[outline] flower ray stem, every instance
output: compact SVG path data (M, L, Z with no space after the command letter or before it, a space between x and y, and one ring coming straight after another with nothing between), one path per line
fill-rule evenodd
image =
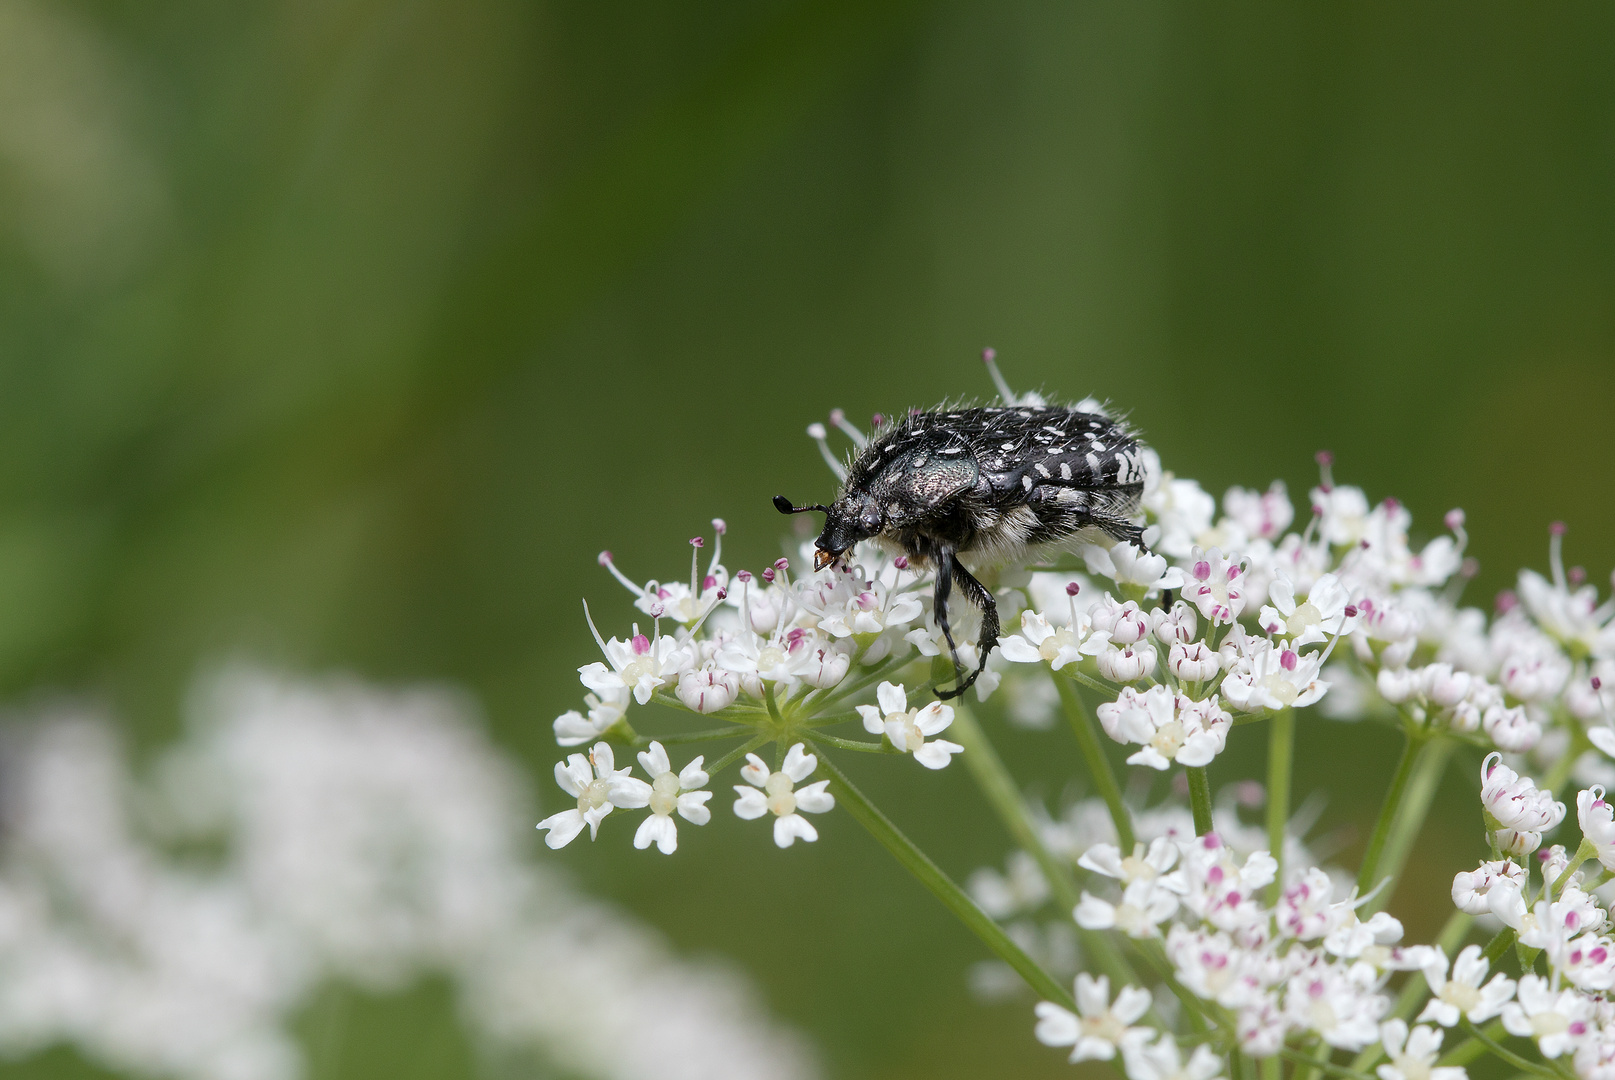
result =
M1511 928L1504 926L1484 948L1482 955L1489 963L1494 964L1512 947L1515 941L1515 931Z
M1269 903L1276 902L1283 888L1285 839L1290 809L1294 748L1294 709L1284 707L1273 714L1270 727L1267 769L1267 826L1269 850L1277 865L1274 880L1267 890Z
M1462 1019L1461 1023L1463 1030L1490 1052L1514 1068L1526 1073L1555 1079L1559 1075L1551 1067L1535 1063L1505 1048L1467 1019Z
M1081 900L1080 892L1070 868L1047 848L1018 787L972 712L965 706L954 704L954 722L949 730L966 750L960 755L981 792L1017 845L1030 854L1037 863L1063 911L1069 914ZM1136 984L1139 979L1113 940L1105 934L1079 927L1077 931L1081 947L1099 969L1119 983Z
M1451 742L1440 738L1427 741L1414 767L1402 807L1393 824L1380 861L1380 876L1391 882L1364 909L1367 914L1379 910L1388 904L1433 802L1454 748Z
M1185 771L1187 779L1195 830L1197 835L1204 836L1214 830L1210 787L1205 767L1186 767Z
M1281 1059L1275 1055L1259 1059L1259 1067L1261 1080L1282 1080L1282 1070Z
M755 735L745 743L733 749L704 770L713 777L734 761L748 753L761 747L769 741L769 735Z
M1410 733L1404 744L1400 758L1371 835L1357 879L1358 895L1366 895L1378 884L1381 859L1394 822L1408 788L1414 766L1422 748L1422 741Z
M1597 855L1597 848L1591 841L1583 837L1574 855L1565 868L1548 886L1548 900L1556 900L1577 870L1589 859Z
M895 754L901 752L887 743L845 739L815 731L808 731L804 733L808 739L818 744L855 752L882 754Z
M1043 998L1074 1012L1076 1007L1069 987L1064 987L1037 964L955 883L866 798L826 755L819 754L819 767L829 775L831 792L854 819L996 955L1013 969Z
M671 745L722 739L741 738L751 733L752 728L739 726L691 732L683 732L665 735L638 734L630 745L639 750L648 747L651 742L659 742L665 745Z
M1124 856L1131 853L1136 841L1130 813L1123 800L1114 771L1100 744L1093 722L1070 680L1056 673L1054 678L1068 723L1088 767L1095 785L1108 808L1117 833L1119 846Z
M1327 1074L1355 1080L1375 1080L1367 1074L1317 1058L1314 1054L1309 1054L1285 1048L1279 1049L1278 1056L1295 1063L1298 1067L1293 1074L1298 1080L1310 1075L1313 1070L1321 1070ZM1328 1044L1321 1044L1326 1057L1329 1049Z

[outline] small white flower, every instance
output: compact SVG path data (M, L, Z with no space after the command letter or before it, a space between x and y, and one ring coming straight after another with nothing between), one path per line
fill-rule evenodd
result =
M1128 1080L1215 1080L1220 1077L1224 1067L1223 1059L1204 1044L1196 1046L1187 1063L1183 1062L1176 1039L1163 1034L1152 1043L1145 1043L1137 1039L1125 1041L1122 1047Z
M1421 1025L1409 1030L1405 1020L1393 1019L1380 1024L1380 1035L1389 1063L1377 1066L1376 1072L1381 1080L1467 1080L1466 1070L1461 1067L1435 1067L1444 1035L1440 1030Z
M1250 537L1276 541L1294 520L1294 509L1288 498L1286 486L1282 480L1274 480L1265 493L1232 486L1225 494L1223 501L1224 514L1235 522Z
M1108 595L1089 612L1095 629L1105 633L1111 643L1120 646L1128 646L1144 640L1150 633L1152 617L1144 612L1135 601L1120 603Z
M1533 720L1523 706L1506 707L1500 703L1487 707L1482 717L1481 725L1488 737L1504 752L1521 753L1531 749L1541 740L1542 730L1540 724Z
M1288 577L1279 574L1268 589L1272 606L1262 608L1258 622L1268 634L1291 639L1293 647L1298 648L1311 643L1325 641L1339 634L1348 633L1355 627L1358 617L1357 609L1351 605L1350 592L1334 573L1322 575L1313 583L1304 600L1298 603L1295 597L1295 587Z
M1096 661L1100 674L1111 681L1124 684L1134 682L1153 672L1157 659L1156 649L1148 640L1122 647L1107 645L1097 654Z
M555 767L556 782L565 792L577 800L576 807L554 814L537 824L537 829L546 830L545 844L552 849L564 848L587 824L593 840L597 835L599 824L618 805L635 798L634 784L643 786L643 782L631 779L629 768L615 770L613 751L607 743L600 742L593 747L588 756L573 754L564 762L558 762Z
M1451 893L1455 906L1472 916L1490 912L1490 893L1493 888L1506 884L1517 891L1525 886L1525 869L1507 859L1481 863L1477 870L1459 872L1454 878Z
M1508 1003L1502 1008L1501 1017L1505 1029L1514 1036L1534 1038L1542 1055L1550 1059L1556 1058L1572 1047L1579 1038L1587 1033L1592 1003L1577 991L1567 988L1555 993L1549 980L1533 974L1526 974L1518 982L1517 1001Z
M769 813L776 815L773 838L780 848L790 847L798 837L810 842L818 838L817 829L798 813L822 813L834 808L834 798L826 790L829 780L819 781L797 790L794 785L809 777L817 768L817 756L805 752L804 744L798 743L789 748L781 771L771 772L764 761L755 754L747 754L747 765L742 767L741 774L750 786L734 785L738 797L734 805L736 816L752 821Z
M962 744L931 738L953 724L954 708L936 699L919 709L908 709L906 694L902 685L883 681L877 689L877 705L861 705L857 707L867 731L873 734L884 734L898 750L912 754L917 762L932 770L944 768L951 760L951 756L963 752Z
M1056 672L1068 664L1099 652L1106 645L1106 634L1093 632L1087 613L1079 613L1074 622L1063 626L1052 626L1042 613L1029 609L1021 614L1021 633L1004 637L1000 643L1000 651L1005 659L1015 663L1048 663Z
M1481 798L1484 809L1501 827L1540 833L1550 831L1562 821L1567 812L1564 803L1554 801L1551 793L1537 788L1530 777L1521 777L1501 762L1501 755L1494 751L1483 760Z
M836 590L833 601L817 609L820 629L837 638L852 637L862 640L870 640L889 629L898 630L911 624L923 614L922 602L914 593L893 589L880 580L855 584Z
M1329 684L1319 678L1320 658L1313 654L1300 654L1288 647L1279 647L1264 639L1247 639L1248 652L1236 661L1221 685L1221 691L1235 707L1248 711L1289 707L1300 708L1315 702L1327 691Z
M556 718L553 726L557 744L563 747L582 745L598 738L624 715L631 696L626 686L611 689L603 695L587 694L584 700L589 709L586 716L572 709Z
M1182 584L1183 576L1180 570L1169 566L1166 557L1152 552L1143 552L1130 543L1121 542L1109 548L1090 543L1081 549L1089 573L1111 579L1119 585L1140 587L1146 590L1179 588Z
M625 780L615 804L623 809L649 807L651 813L644 819L636 832L634 846L642 851L654 842L663 854L672 854L677 848L677 830L671 815L675 812L694 825L705 825L710 819L710 811L705 804L713 794L703 789L710 778L702 768L703 756L696 757L680 772L674 773L667 753L661 743L652 741L648 750L637 755L639 762L651 779L650 784L632 777Z
M983 867L974 872L968 882L968 891L981 909L994 919L1003 920L1023 912L1034 911L1046 902L1050 894L1049 884L1032 856L1023 851L1014 851L1006 862L1007 873L1003 874L991 868Z
M1216 546L1205 552L1197 546L1191 551L1189 577L1183 588L1184 598L1197 606L1202 616L1214 623L1230 623L1243 611L1245 604L1245 592L1241 578L1245 569L1243 561L1231 561Z
M720 711L732 703L739 691L739 677L734 672L709 666L694 670L683 671L680 675L676 690L677 696L685 706L698 713L708 714Z
M1452 964L1451 978L1448 978L1446 957L1437 945L1432 957L1422 968L1432 996L1416 1019L1419 1023L1430 1019L1445 1027L1452 1027L1463 1017L1478 1025L1498 1015L1505 1004L1513 998L1516 986L1515 981L1499 971L1483 988L1482 983L1490 967L1479 945L1470 945L1462 950Z
M1604 798L1605 792L1602 786L1596 785L1579 793L1577 798L1578 820L1584 838L1595 846L1597 860L1607 869L1615 865L1615 811Z
M1178 907L1178 897L1155 881L1136 880L1125 887L1120 904L1113 904L1084 891L1073 915L1079 927L1091 930L1117 929L1136 939L1159 937L1159 924L1172 917Z
M1346 969L1318 962L1291 977L1286 984L1284 1006L1286 1014L1295 1025L1316 1032L1330 1046L1359 1052L1378 1037L1378 1022L1390 1003L1374 986L1379 976L1369 964L1355 964Z
M1139 744L1142 749L1128 758L1127 762L1165 771L1173 763L1202 768L1223 750L1233 720L1214 696L1204 701L1194 701L1163 686L1155 686L1141 693L1130 687L1124 688L1116 701L1100 705L1096 711L1104 730L1114 741Z
M1194 641L1187 643L1175 643L1170 646L1167 664L1168 669L1179 681L1191 683L1204 681L1213 677L1222 669L1219 654L1208 647L1204 642Z
M1151 609L1150 622L1152 630L1161 643L1169 646L1196 641L1198 626L1194 608L1180 600L1173 604L1170 611L1159 608Z
M624 689L630 691L639 704L646 704L654 692L691 661L690 655L669 636L663 635L652 641L636 631L630 640L623 641L613 638L605 643L604 650L611 666L595 662L579 668L580 679L585 687L603 696L619 693Z
M1034 1011L1038 1019L1034 1036L1045 1046L1073 1046L1069 1060L1073 1063L1091 1059L1111 1060L1127 1040L1148 1038L1151 1029L1131 1026L1149 1010L1153 999L1147 990L1130 986L1120 990L1113 1005L1110 1001L1108 977L1103 975L1095 979L1084 973L1075 976L1076 1014L1051 1002L1039 1002Z
M1136 843L1131 854L1123 858L1117 845L1106 843L1095 844L1088 848L1078 860L1078 865L1085 869L1119 880L1125 885L1138 881L1154 881L1166 875L1177 861L1180 854L1175 844L1165 837L1157 837L1145 848L1144 843Z

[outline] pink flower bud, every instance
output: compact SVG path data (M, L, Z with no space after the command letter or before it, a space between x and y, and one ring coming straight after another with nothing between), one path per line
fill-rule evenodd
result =
M1466 520L1464 511L1460 508L1455 508L1448 511L1444 518L1444 522L1447 528L1455 531L1463 526Z
M698 549L704 547L704 538L697 536L690 539L689 542L691 546Z
M1079 582L1071 581L1065 587L1065 592L1068 597L1073 597L1079 594L1081 588Z
M726 534L727 530L727 526L725 520L721 518L714 518L711 523L717 535L721 536Z

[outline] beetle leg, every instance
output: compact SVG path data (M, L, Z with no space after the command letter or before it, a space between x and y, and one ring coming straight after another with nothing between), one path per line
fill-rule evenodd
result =
M933 609L934 622L942 632L947 643L957 678L962 679L964 674L958 658L956 645L952 636L948 613L948 602L951 592L953 574L959 565L949 549L943 549L932 554L932 560L936 568L936 579Z
M967 678L963 678L954 689L938 693L939 698L946 699L960 696L973 685L985 668L990 651L997 646L1000 624L996 603L990 591L972 575L954 556L949 556L951 575L958 579L962 593L982 611L982 627L978 645L978 666Z

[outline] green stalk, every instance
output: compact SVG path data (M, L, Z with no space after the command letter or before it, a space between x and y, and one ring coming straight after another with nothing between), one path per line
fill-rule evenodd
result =
M997 956L1023 977L1031 988L1043 998L1072 1011L1076 1008L1070 988L1064 987L1038 965L958 886L864 796L824 753L818 755L819 767L829 775L831 792L844 808L923 885Z
M972 712L956 702L954 708L954 720L948 731L966 748L960 756L978 787L1018 847L1028 852L1037 863L1064 913L1069 914L1080 901L1080 892L1069 866L1047 849L1020 790ZM1137 984L1138 978L1112 939L1103 933L1078 928L1078 938L1083 949L1098 967L1119 984Z
M1270 728L1267 779L1267 828L1270 853L1277 864L1274 881L1268 888L1270 902L1276 900L1283 885L1285 840L1290 810L1294 747L1294 709L1284 707L1273 715Z
M709 775L714 776L740 757L760 747L769 741L769 735L757 735L740 746L736 747L709 766L705 766L705 770Z
M1136 842L1130 814L1123 800L1114 771L1099 742L1094 723L1069 680L1055 673L1054 681L1059 693L1067 720L1086 762L1095 785L1108 808L1118 837L1119 846L1124 856L1131 853Z
M1557 899L1564 887L1583 863L1597 854L1597 848L1587 838L1583 837L1573 857L1564 870L1548 886L1548 897L1550 901Z
M1461 1024L1471 1038L1481 1043L1484 1048L1514 1068L1526 1073L1551 1078L1559 1076L1551 1067L1535 1063L1507 1049L1476 1027L1468 1019L1462 1019Z
M1410 734L1405 742L1401 757L1384 800L1361 865L1357 881L1358 895L1366 895L1378 882L1379 866L1393 823L1400 808L1416 761L1422 748L1422 741Z
M1282 1080L1282 1068L1281 1059L1277 1056L1262 1057L1259 1061L1261 1080Z
M1330 1075L1342 1077L1348 1080L1375 1080L1369 1075L1319 1059L1314 1056L1290 1049L1286 1047L1279 1050L1278 1056L1296 1063L1297 1067L1294 1074L1298 1078L1308 1076L1315 1069L1320 1069ZM1329 1049L1328 1044L1320 1044L1324 1052ZM1276 1064L1277 1058L1267 1058L1264 1062L1271 1060Z
M1483 949L1482 955L1491 964L1495 964L1513 945L1515 941L1515 932L1512 928L1504 927Z
M1334 1075L1349 1074L1350 1070L1329 1063L1334 1048L1327 1042L1320 1038L1310 1055L1296 1054L1296 1066L1292 1071L1292 1080L1313 1080L1316 1070L1321 1069Z
M1213 831L1213 822L1210 787L1205 767L1186 767L1185 771L1187 779L1194 824L1197 835L1203 836Z
M1390 884L1365 907L1365 914L1377 911L1388 904L1431 806L1455 745L1446 739L1434 739L1426 743L1414 768L1401 809L1394 823L1380 860L1381 877L1390 879Z

